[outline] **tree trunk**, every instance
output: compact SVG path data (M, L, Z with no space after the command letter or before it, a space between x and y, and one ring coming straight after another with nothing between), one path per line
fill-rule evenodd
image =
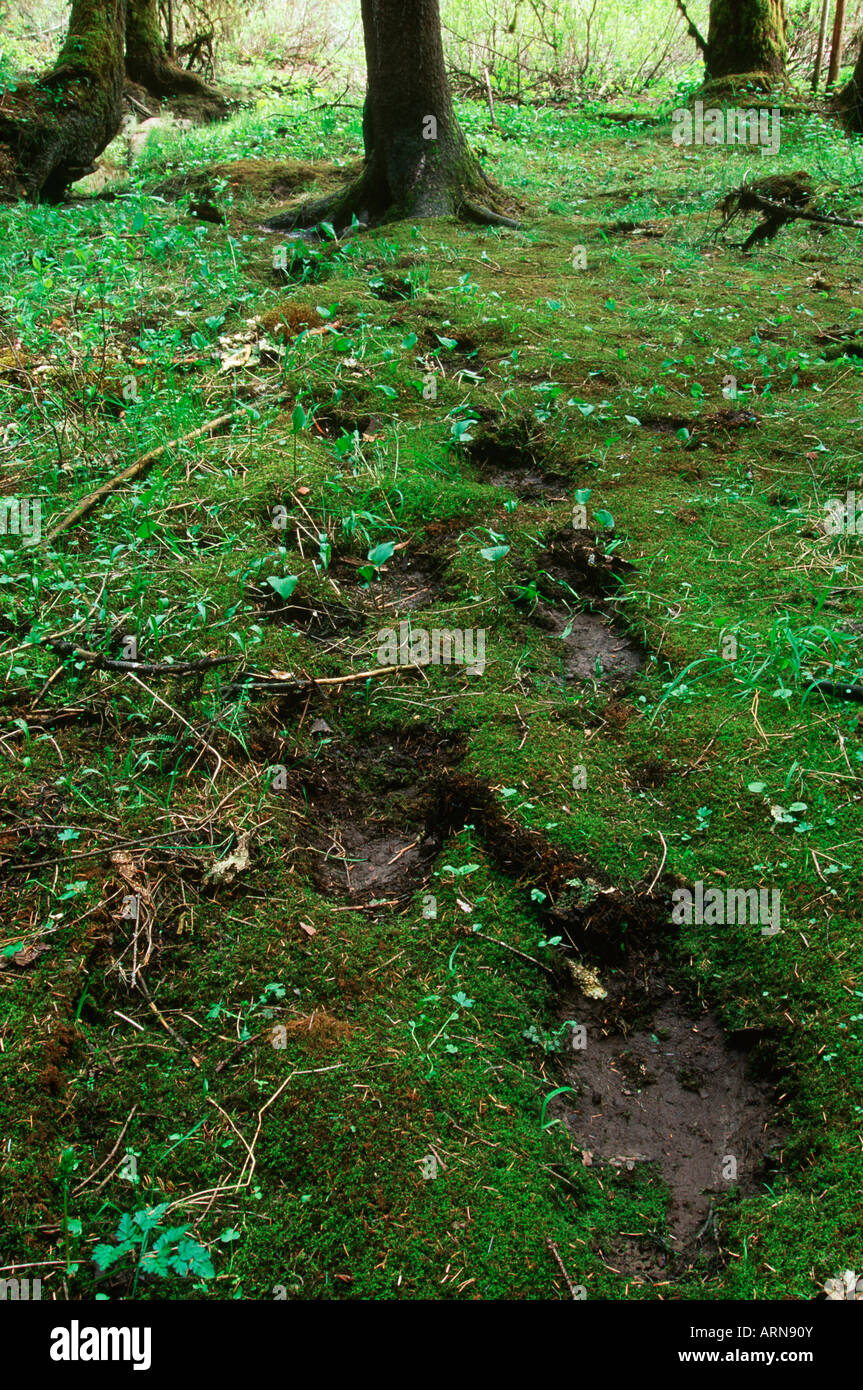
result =
M67 35L54 68L37 82L22 86L6 98L0 116L0 199L26 197L32 200L59 201L70 184L93 169L93 162L116 134L120 126L123 83L123 48L125 0L73 0Z
M842 92L840 98L841 105L844 110L846 123L852 131L863 134L863 47L856 64L852 78Z
M826 44L826 35L829 16L829 10L830 0L822 0L822 9L817 44L816 55L811 87L813 92L817 92L819 85L823 62L823 58Z
M711 0L706 60L706 80L711 83L730 78L742 78L750 85L770 87L784 78L787 53L787 24L784 0Z
M841 65L843 46L843 35L845 15L845 0L837 0L831 44L831 50L826 87L828 91L833 88L838 80Z
M392 218L419 218L461 214L479 222L517 225L488 206L501 200L501 193L486 177L464 136L455 115L445 67L438 0L361 0L367 70L367 92L363 120L366 165L361 177L341 194L271 221L270 227L310 226L327 219L341 232L350 224L353 215L366 224Z
M161 34L157 0L127 0L126 41L126 73L130 80L139 84L154 96L162 98L186 95L205 98L214 108L219 106L226 111L225 98L196 74L184 69L170 57Z

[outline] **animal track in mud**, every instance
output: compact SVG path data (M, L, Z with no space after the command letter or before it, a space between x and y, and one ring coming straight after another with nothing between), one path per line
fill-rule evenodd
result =
M611 621L601 614L584 611L565 614L538 602L532 613L533 621L560 640L562 650L561 667L564 680L611 682L627 681L636 675L646 661L643 651L628 635L616 629Z
M346 436L358 436L361 442L371 442L385 435L388 421L381 415L374 413L364 413L359 409L352 413L345 410L338 409L314 415L313 428L319 435L332 441L339 440Z
M249 592L262 606L263 614L268 621L291 627L315 641L330 641L341 634L359 631L363 625L362 616L353 612L349 608L335 600L310 599L297 588L289 600L282 600L274 591L270 592L255 589Z
M641 416L640 424L643 429L663 435L676 436L684 429L689 434L684 443L684 449L700 448L703 444L714 442L710 437L718 435L726 439L734 431L756 427L760 422L759 418L752 410L728 408L693 419L685 417L666 415Z
M544 465L542 440L529 420L502 421L492 412L487 412L491 417L476 432L473 439L466 447L467 456L489 484L507 488L526 501L539 499L562 500L567 496L570 485L569 474Z
M432 774L460 762L465 749L459 740L419 728L372 735L361 744L331 745L326 760L316 759L301 784L314 818L311 845L311 875L319 890L357 903L394 902L412 894L428 877L444 836L429 823L427 786Z
M289 599L281 599L275 590L250 588L249 593L260 608L261 616L270 623L277 623L287 627L292 627L317 641L328 641L343 632L359 631L363 624L360 614L355 613L336 599L311 599L297 587Z
M341 585L350 586L352 597L366 609L371 609L392 619L392 610L402 617L419 608L428 606L442 589L446 561L437 555L427 552L397 551L379 572L375 581L367 588L362 587L357 571L365 562L360 559L337 558L330 567Z
M746 1196L757 1191L770 1154L780 1137L771 1084L752 1076L748 1053L727 1036L715 1014L686 1004L683 993L666 979L659 951L650 951L648 943L634 942L622 965L601 978L608 995L600 1000L569 993L562 1005L562 1016L586 1030L563 1063L564 1080L577 1091L577 1099L567 1094L560 1109L587 1167L632 1172L649 1164L660 1171L668 1192L666 1239L630 1237L606 1252L622 1273L661 1279L673 1255L689 1263L716 1246L702 1244L711 1227L715 1201L735 1189Z
M620 587L622 577L635 568L615 555L608 556L598 547L595 536L585 531L560 533L551 539L541 582L549 595L562 601L561 606L540 600L531 608L531 620L561 643L560 667L565 681L575 680L620 683L633 678L646 662L646 650L616 621L610 601ZM589 599L590 609L572 609L571 602L573 597Z

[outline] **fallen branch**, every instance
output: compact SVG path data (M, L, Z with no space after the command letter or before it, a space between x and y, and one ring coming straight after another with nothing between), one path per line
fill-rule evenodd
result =
M149 451L86 497L47 531L46 541L50 543L65 531L88 515L93 510L108 496L128 482L143 475L156 460L169 450L210 434L236 417L237 411L223 415L187 434Z
M223 694L228 695L255 690L283 693L303 694L321 687L333 687L405 671L419 671L423 669L420 665L412 664L387 666L336 677L314 678L275 677L250 673L237 679L224 688Z
M762 195L750 194L749 201L752 207L769 212L777 212L782 214L789 220L802 219L819 225L834 226L863 230L863 221L859 220L844 218L831 214L820 214L795 208L787 203L775 201Z
M42 644L50 647L61 655L72 657L105 670L146 675L163 675L184 676L201 672L236 661L236 656L207 657L191 662L167 663L147 663L114 659L59 638L47 637L42 639Z

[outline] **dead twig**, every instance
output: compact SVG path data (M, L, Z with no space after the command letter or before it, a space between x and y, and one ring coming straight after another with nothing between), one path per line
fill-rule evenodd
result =
M116 1141L108 1156L79 1184L72 1191L73 1196L81 1192L113 1159L138 1108L137 1102L131 1109Z
M547 1246L554 1258L563 1276L571 1296L575 1301L579 1301L579 1296L572 1282L554 1241L550 1237L546 1237L546 1242Z
M56 637L44 637L41 642L62 655L72 657L105 670L146 675L160 675L183 676L195 674L236 661L236 656L205 657L195 661L171 663L148 663L108 658L102 654Z
M84 518L100 504L105 498L125 484L141 476L167 451L206 436L235 419L238 412L232 411L183 436L174 439L146 453L86 497L49 529L45 538L47 543L51 543L61 534Z

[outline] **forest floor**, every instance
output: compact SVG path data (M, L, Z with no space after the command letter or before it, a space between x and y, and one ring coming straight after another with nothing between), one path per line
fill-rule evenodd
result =
M463 123L490 170L524 205L522 231L401 223L336 242L284 241L262 224L296 197L330 185L361 157L360 111L281 102L217 127L155 139L119 183L61 206L2 210L5 277L0 304L3 493L42 501L41 543L0 537L2 692L0 1274L42 1275L43 1297L178 1298L819 1298L826 1279L860 1265L863 977L860 960L861 708L812 686L861 680L860 540L825 528L826 503L861 486L860 233L797 224L748 256L718 237L717 201L751 172L809 171L829 210L854 212L862 147L813 117L784 127L781 154L673 145L669 125L625 125L565 112L463 107ZM777 920L673 922L672 893L697 885L781 894ZM230 415L226 424L176 447L53 538L51 530L84 497L143 454ZM474 646L466 664L413 665L402 637L448 630Z

